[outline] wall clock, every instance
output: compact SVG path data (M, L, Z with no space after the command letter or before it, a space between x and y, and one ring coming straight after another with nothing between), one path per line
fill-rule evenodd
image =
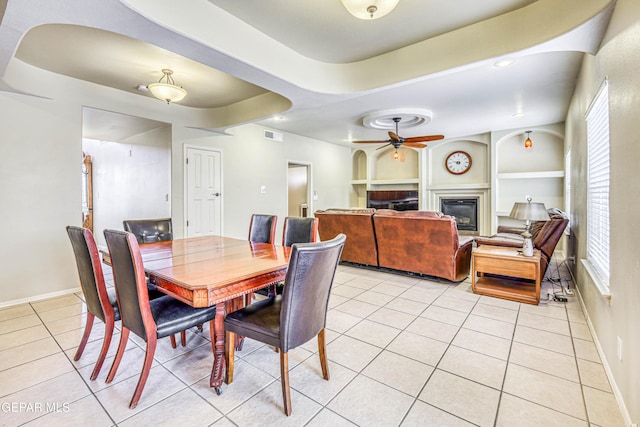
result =
M448 171L453 174L458 175L466 173L471 167L472 163L472 159L470 154L464 151L454 151L447 156L445 163L445 165Z

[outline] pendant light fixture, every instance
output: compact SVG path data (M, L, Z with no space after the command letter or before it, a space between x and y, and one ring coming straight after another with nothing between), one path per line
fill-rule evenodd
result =
M157 98L166 101L168 104L172 102L179 102L187 95L187 91L183 88L176 85L172 76L173 72L171 69L162 69L163 75L157 83L152 83L147 86L150 92Z
M381 18L391 12L398 4L399 0L341 0L345 8L354 16L360 19L367 20L372 20Z
M527 134L527 138L524 142L524 145L525 149L531 149L533 146L532 139L531 141L530 134L533 131L526 131L525 133Z

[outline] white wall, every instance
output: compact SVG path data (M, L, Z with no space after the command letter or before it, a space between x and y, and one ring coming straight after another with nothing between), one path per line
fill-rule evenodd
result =
M582 68L566 121L566 150L571 150L572 166L571 217L572 247L575 252L578 288L604 358L603 362L613 375L615 385L614 390L624 403L623 414L627 414L626 423L640 423L640 365L638 355L640 351L640 287L637 282L640 275L640 262L638 244L640 240L639 214L640 198L640 185L638 163L640 156L640 127L638 119L640 108L640 58L638 51L640 44L640 3L636 0L618 0L605 40L596 56L585 55ZM587 159L585 113L605 76L609 81L610 131L611 148L610 153L611 170L610 181L610 247L611 273L610 284L611 300L602 296L579 260L586 257L586 171ZM623 341L622 360L618 359L616 349L617 336Z
M171 218L171 150L171 128L167 126L146 132L121 142L101 141L90 139L83 139L82 148L85 153L92 156L93 186L94 235L100 247L107 248L102 231L106 229L122 229L122 221L128 219Z
M309 184L312 193L316 191L319 199L311 201L310 212L331 207L347 207L349 183L351 178L351 160L349 148L321 142L297 135L285 133L283 142L264 139L263 134L264 127L257 125L244 125L230 130L231 136L217 136L207 132L190 129L181 129L174 133L172 173L174 183L182 183L184 144L221 149L223 162L223 234L230 237L247 239L250 218L252 213L273 214L278 215L277 235L281 235L283 219L288 214L287 199L288 162L310 163L312 176ZM173 188L172 212L174 223L174 230L177 235L183 235L184 215L184 205L182 199L183 188L176 184ZM261 186L266 186L266 193L260 193Z
M0 216L3 226L0 248L0 304L38 295L54 294L79 286L71 248L65 229L66 225L81 225L81 174L82 164L81 141L81 107L61 104L55 105L49 100L19 95L0 93L0 198Z
M248 125L233 129L234 135L223 136L183 126L185 109L144 98L138 108L132 100L140 97L68 79L67 84L73 86L74 90L58 94L52 92L51 97L71 95L69 99L57 100L0 92L0 179L0 216L5 227L0 245L0 307L71 291L79 287L78 277L71 247L65 229L67 225L81 225L82 167L82 107L87 106L144 117L172 124L171 167L171 213L177 238L181 236L184 219L183 143L219 147L223 152L224 208L224 235L246 239L251 212L274 213L283 219L287 213L287 161L310 163L312 168L312 190L319 192L311 210L347 206L351 166L350 149L286 133L284 143L264 140L261 126ZM260 185L267 185L267 194L260 194ZM58 75L41 74L54 80L61 79ZM282 220L279 220L278 233L282 232Z

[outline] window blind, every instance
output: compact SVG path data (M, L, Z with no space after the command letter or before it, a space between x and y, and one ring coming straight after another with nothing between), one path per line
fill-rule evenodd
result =
M609 210L610 167L609 110L608 82L605 80L587 112L586 118L587 132L588 175L587 182L587 259L603 285L608 289L610 276L610 242L609 227L610 223Z

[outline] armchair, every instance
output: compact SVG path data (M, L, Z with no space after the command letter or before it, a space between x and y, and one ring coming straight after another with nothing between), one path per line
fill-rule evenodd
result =
M532 236L533 247L541 251L540 277L543 278L546 272L554 251L568 223L568 218L567 214L556 208L551 208L547 210L550 220L546 221L536 221L532 222L530 229ZM523 243L523 238L520 234L525 230L519 228L498 226L498 234L488 237L476 237L475 240L478 246L483 244L487 245L511 247L522 247Z

